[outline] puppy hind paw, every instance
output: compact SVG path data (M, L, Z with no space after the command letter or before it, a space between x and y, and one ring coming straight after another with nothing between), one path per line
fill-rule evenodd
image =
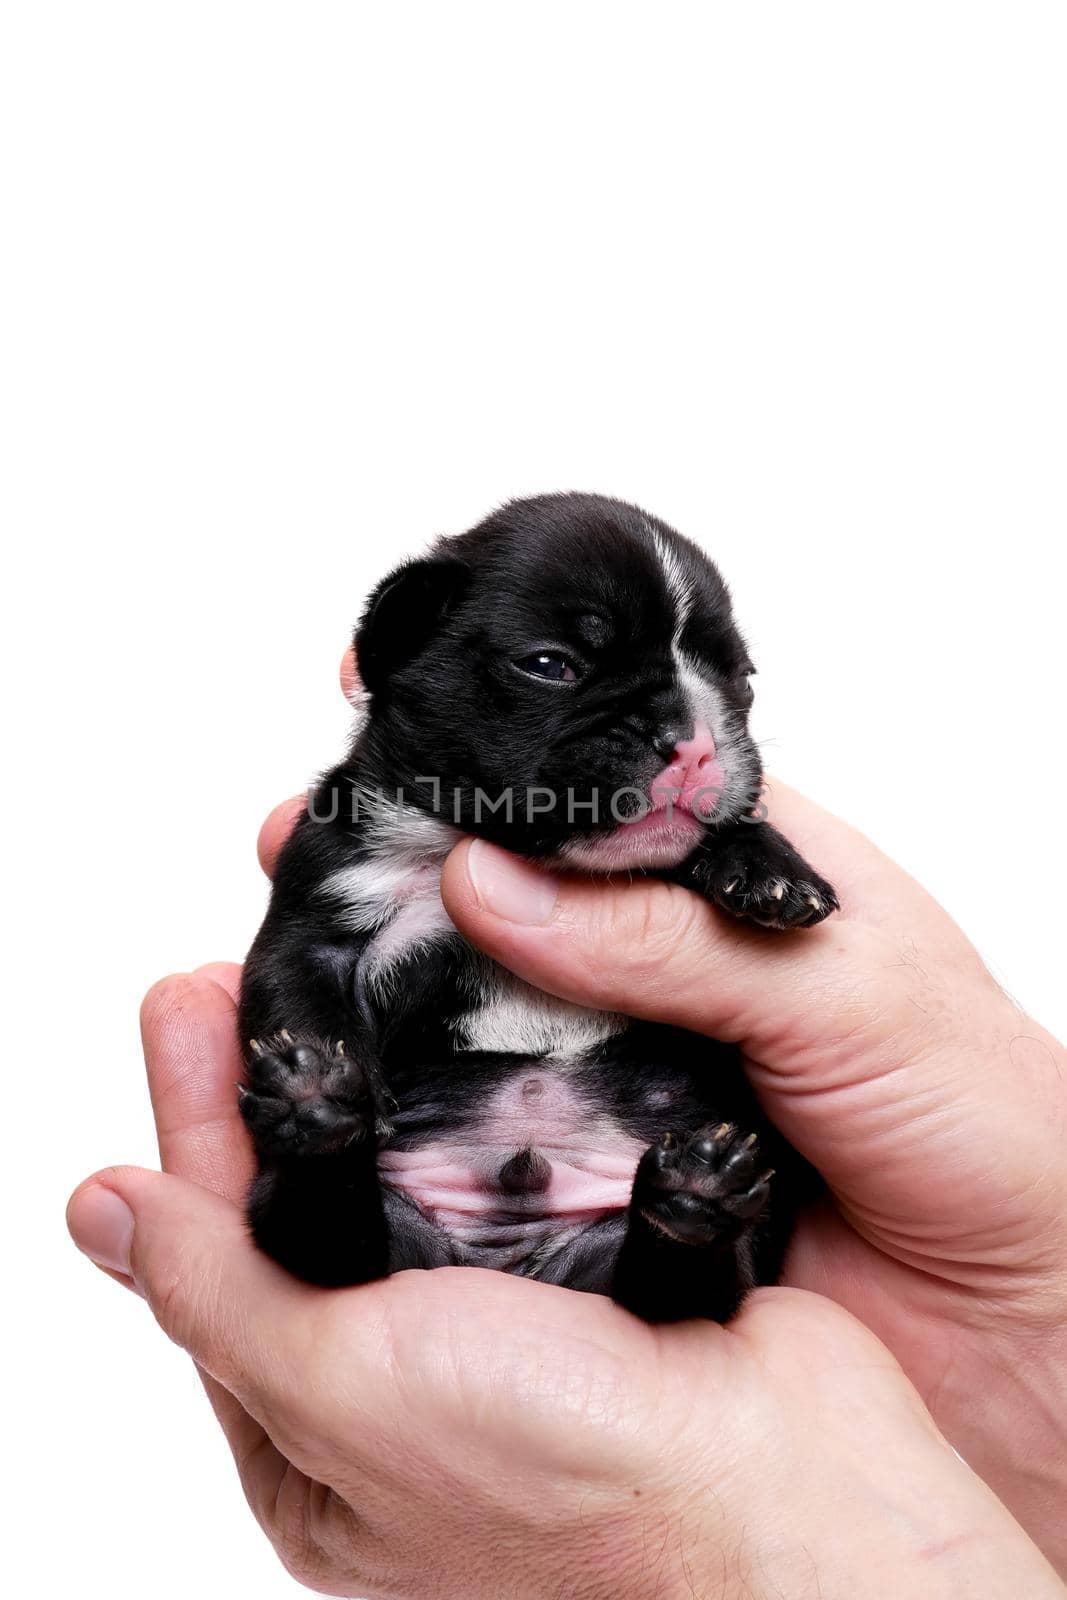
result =
M343 1044L330 1045L315 1039L294 1039L287 1029L268 1040L249 1040L249 1084L237 1085L239 1109L260 1153L267 1155L312 1155L338 1152L376 1128L375 1102L367 1077L359 1064L345 1054Z
M667 1133L644 1154L635 1179L633 1204L652 1227L678 1241L698 1245L735 1237L758 1218L767 1205L773 1171L765 1169L755 1134L744 1135L730 1124L718 1124L680 1137Z

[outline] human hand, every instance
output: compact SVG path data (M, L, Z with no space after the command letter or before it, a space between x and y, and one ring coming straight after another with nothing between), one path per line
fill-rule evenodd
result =
M833 1197L803 1220L787 1265L786 1283L818 1291L851 1310L891 1348L952 1443L996 1490L1064 1573L1067 1559L1067 1052L1004 995L958 928L919 886L853 829L777 784L769 794L770 819L836 884L842 914L804 934L786 938L741 928L683 889L653 880L612 884L561 878L554 908L544 910L544 873L482 841L461 843L446 865L441 892L452 919L470 941L535 985L570 1000L681 1026L741 1045L749 1075L771 1120L824 1175Z
M302 1437L292 1414L303 1402L266 1390L228 1318L255 1329L241 1314L243 1270L231 1272L227 1250L248 1250L232 1208L212 1214L222 1248L216 1257L203 1254L211 1228L196 1190L145 1198L138 1185L165 1182L145 1174L107 1174L133 1204L148 1263L153 1239L163 1239L164 1289L143 1287L169 1329L230 1379L231 1388L204 1377L260 1516L288 1563L319 1585L404 1593L405 1554L442 1593L506 1593L500 1554L528 1548L516 1565L514 1593L599 1594L604 1541L589 1537L593 1526L611 1529L606 1559L610 1592L646 1592L652 1570L663 1596L711 1571L721 1593L760 1593L783 1580L798 1595L818 1579L826 1596L840 1579L847 1594L906 1592L910 1571L925 1598L959 1579L969 1595L1007 1593L1026 1585L1035 1557L1004 1513L943 1449L931 1457L929 1425L882 1349L852 1323L818 1301L762 1290L730 1328L646 1329L608 1304L493 1274L414 1274L339 1296L340 1350L316 1338L325 1365L309 1364L304 1341L290 1383L322 1396L329 1447L313 1445L323 1458L336 1455L343 1428L330 1399L333 1375L362 1354L362 1374L379 1405L374 1428L358 1417L363 1454L341 1451L333 1477L349 1477L363 1462L359 1496L379 1512L358 1522L334 1481L300 1469L283 1444ZM233 992L239 971L220 967L159 987L145 1005L146 1050L165 1166L236 1200L247 1182L250 1154L231 1097L239 1066L232 1002L214 980ZM648 1450L610 1449L619 1474L589 1499L603 1442L596 1427L587 1466L561 1486L555 1470L565 1436L577 1462L588 1444L589 1407L560 1406L559 1374L572 1396L602 1393L604 1355L609 1379L624 1367L622 1435ZM292 1298L320 1300L253 1254L260 1304L270 1328ZM455 1447L459 1439L478 1474L511 1476L523 1505L472 1501ZM399 1329L427 1328L409 1371L393 1366L391 1387L375 1357L396 1316ZM93 1181L75 1197L71 1221L85 1248L99 1256L100 1184ZM279 806L261 834L261 854L268 867L304 802ZM800 1279L825 1227L845 1275L849 1258L825 1216L799 1244L795 1274ZM656 1489L627 1503L618 1486L649 1467ZM837 1389L847 1370L880 1375L871 1391ZM413 1480L442 1480L445 1510L419 1490L412 1511ZM548 1455L528 1457L529 1396L536 1397L536 1441ZM445 1546L465 1566L459 1589L449 1589ZM656 1431L640 1417L654 1370ZM175 1280L175 1249L197 1264L197 1273ZM455 1379L478 1356L477 1394ZM560 1529L572 1526L579 1494L581 1534L569 1547ZM856 1431L821 1432L833 1417L856 1419ZM544 1571L535 1550L555 1569L550 1591L538 1586ZM760 1408L746 1421L747 1403L770 1380ZM459 871L456 920L462 920L465 871ZM941 1534L928 1538L931 1507L938 1507ZM596 971L579 976L595 1002ZM489 1442L478 1434L488 1419L498 1424ZM981 1571L963 1572L975 1546ZM473 1575L488 1550L489 1578ZM911 1487L917 1499L904 1508L898 1496ZM699 1437L713 1414L714 1442ZM876 1484L869 1473L880 1462L887 1472ZM737 1507L750 1536L738 1538ZM686 1399L676 1427L679 1385ZM343 1411L345 1386L332 1390ZM232 1391L248 1392L247 1410Z
M442 889L450 914L467 937L531 982L573 1000L678 1024L740 1043L753 1081L772 1120L823 1173L834 1197L803 1220L787 1265L786 1282L826 1294L858 1315L891 1348L951 1441L1002 1497L1064 1573L1067 1568L1067 1051L1006 997L957 926L917 884L856 831L781 785L768 795L771 819L834 883L842 898L842 914L796 938L777 938L739 927L684 890L652 880L609 886L573 879L563 885L555 910L545 925L509 920L482 904L470 873L471 843L461 844L446 867ZM303 804L298 799L276 809L260 834L260 856L268 869ZM532 869L479 842L474 859L520 885ZM357 698L359 677L350 651L340 669L345 697Z
M1064 1591L1008 1514L945 1446L897 1365L874 1337L827 1301L791 1290L759 1290L727 1329L703 1322L652 1329L606 1300L474 1268L411 1272L353 1290L323 1292L298 1283L253 1248L239 1210L252 1159L232 1091L240 1066L234 999L239 969L219 966L157 985L142 1012L146 1058L165 1175L115 1168L82 1185L69 1207L73 1236L107 1271L138 1288L166 1331L198 1361L254 1511L288 1568L305 1583L333 1594L506 1600L656 1596L768 1597L967 1596L972 1600L1063 1597Z

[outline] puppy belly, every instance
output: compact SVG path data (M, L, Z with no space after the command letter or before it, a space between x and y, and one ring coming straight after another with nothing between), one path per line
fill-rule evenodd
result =
M382 1149L378 1167L384 1182L408 1195L459 1243L503 1267L518 1261L547 1240L628 1206L636 1167L645 1145L588 1104L565 1077L541 1064L522 1067L496 1091L482 1113L466 1127L412 1149Z
M640 1152L620 1134L618 1154L605 1149L568 1158L543 1143L475 1149L443 1145L415 1152L381 1152L378 1166L384 1181L410 1196L434 1219L450 1229L462 1229L470 1219L497 1218L511 1222L521 1218L546 1217L570 1221L586 1220L627 1206ZM544 1160L548 1169L544 1185L534 1193L512 1193L499 1180L500 1172L529 1149Z

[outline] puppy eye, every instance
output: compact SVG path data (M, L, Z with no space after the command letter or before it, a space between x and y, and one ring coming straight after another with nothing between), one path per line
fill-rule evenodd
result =
M516 660L514 665L528 675L556 682L574 683L578 678L578 672L571 662L564 656L546 652L541 652Z

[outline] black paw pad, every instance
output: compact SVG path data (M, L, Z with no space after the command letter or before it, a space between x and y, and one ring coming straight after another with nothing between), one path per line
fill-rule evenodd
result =
M284 1032L268 1042L250 1041L248 1057L251 1086L238 1085L239 1108L259 1150L265 1154L317 1154L337 1152L375 1128L375 1109L367 1078L359 1065L344 1054L342 1045L331 1048L317 1041L295 1040Z
M815 926L840 907L834 888L824 879L813 873L806 877L797 877L786 871L753 871L750 865L726 861L719 866L711 886L714 899L720 907L736 917L780 930Z
M744 1135L731 1125L723 1124L678 1137L667 1133L643 1155L635 1180L633 1203L652 1226L670 1237L685 1243L708 1244L717 1239L732 1240L762 1213L769 1197L772 1172L765 1169L755 1134Z

